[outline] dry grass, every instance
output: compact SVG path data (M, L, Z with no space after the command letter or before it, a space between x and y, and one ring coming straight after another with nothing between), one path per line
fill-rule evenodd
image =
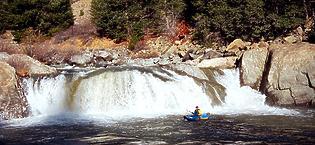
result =
M21 54L25 53L25 45L24 47L18 44L13 41L13 37L11 33L11 31L10 33L9 31L5 33L0 36L0 52L7 52L9 54Z
M47 64L58 64L62 63L67 62L70 60L71 56L75 55L80 53L80 51L73 47L71 48L64 49L61 47L57 47L59 46L49 44L49 42L45 42L47 43L37 45L32 48L32 52L30 56L31 56L36 59Z

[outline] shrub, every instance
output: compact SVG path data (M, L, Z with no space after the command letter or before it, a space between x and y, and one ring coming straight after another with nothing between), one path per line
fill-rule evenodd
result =
M14 37L14 39L13 40L19 43L21 41L24 30L15 30L17 31L13 31L12 34Z

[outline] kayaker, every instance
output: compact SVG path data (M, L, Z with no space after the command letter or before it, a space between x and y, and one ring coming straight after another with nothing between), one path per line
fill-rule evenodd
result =
M192 112L194 116L198 116L200 119L200 117L202 114L202 113L198 106L194 107L196 108L194 112Z

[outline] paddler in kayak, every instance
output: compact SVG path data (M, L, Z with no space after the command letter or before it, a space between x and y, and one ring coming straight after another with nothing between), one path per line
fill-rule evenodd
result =
M202 111L200 110L198 106L197 107L196 105L195 110L196 111L192 112L193 116L197 116L196 117L198 116L199 120L201 115L202 115Z
M207 120L209 119L209 115L205 113L202 113L201 109L197 106L195 107L195 111L190 113L192 113L192 115L185 115L184 118L185 120L190 121L194 121Z

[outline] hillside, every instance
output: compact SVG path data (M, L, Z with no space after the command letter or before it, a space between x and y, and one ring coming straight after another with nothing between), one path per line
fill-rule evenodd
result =
M163 55L168 57L172 54L187 59L193 58L188 51L192 50L196 53L203 53L207 47L225 56L231 54L226 54L226 46L231 42L237 38L241 38L251 44L255 42L279 39L282 41L298 41L306 41L309 33L314 25L314 19L311 15L307 15L308 18L305 25L302 24L305 17L301 9L280 9L283 11L275 14L270 10L292 5L299 4L298 6L303 7L302 3L296 1L288 2L280 2L274 5L271 3L261 3L261 0L256 0L259 5L251 5L253 2L244 1L244 2L233 3L225 2L208 5L202 1L191 2L179 0L173 2L157 1L154 3L144 3L129 1L128 5L123 4L124 2L111 0L101 1L94 0L94 16L106 17L110 20L96 19L92 22L91 10L93 6L92 0L72 0L71 7L74 18L73 25L66 29L56 33L52 37L40 33L32 27L24 29L20 44L13 41L13 34L21 30L9 30L0 37L0 50L10 54L19 53L23 53L49 64L67 62L73 55L82 53L83 51L108 50L121 51L133 58L144 57L144 58L155 57ZM104 30L115 35L119 33L124 35L122 39L101 34L99 32ZM306 14L311 13L312 9L311 5L304 7L310 10ZM123 12L127 17L122 16L121 19L115 19L122 14ZM299 26L298 32L291 32ZM114 5L105 5L103 3L109 3ZM278 16L272 19L268 16ZM121 8L115 9L116 4ZM273 26L269 24L280 23ZM99 26L95 23L105 24ZM145 15L145 20L142 20L143 15ZM114 28L122 28L118 31ZM112 21L115 25L111 27ZM276 21L269 23L270 20Z

